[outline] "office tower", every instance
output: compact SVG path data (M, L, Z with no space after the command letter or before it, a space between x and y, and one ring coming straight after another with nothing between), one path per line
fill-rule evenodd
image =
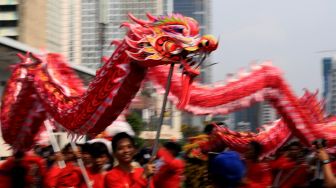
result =
M258 113L259 117L259 119L258 126L259 126L263 125L268 124L274 121L278 118L279 118L277 113L275 109L267 102L265 101L260 104L260 108Z
M234 116L235 130L240 131L251 131L249 130L255 131L258 126L260 116L258 115L260 111L261 107L260 109L261 104L259 103L255 103L257 104L254 104L248 108L244 109L242 109L234 113Z
M263 102L254 104L248 108L244 109L242 109L234 113L233 114L234 124L235 130L241 130L242 125L244 125L245 129L245 130L256 131L258 127L259 127L263 125L269 124L279 118L277 113L275 109L266 101Z
M323 77L323 96L326 101L325 108L327 113L330 114L336 114L336 63L335 58L330 57L326 57L322 59Z
M131 13L135 16L142 19L146 19L146 12L150 12L154 15L160 15L167 11L167 1L147 0L116 0L112 1L102 0L82 0L81 8L82 12L82 64L91 68L97 68L101 66L101 56L110 56L114 49L114 47L110 46L110 42L115 39L123 39L126 30L119 26L124 22L129 21L127 14Z
M17 39L18 35L19 35L18 26L19 22L18 7L18 1L16 0L10 0L12 1L4 0L0 0L0 36L3 36L12 38Z
M82 37L81 32L81 0L47 0L46 10L47 14L46 27L47 48L49 51L62 53L68 60L70 62L76 64L81 64L81 47L82 43L81 38Z
M191 17L197 20L199 24L200 30L201 35L207 34L211 34L211 0L174 0L173 6L174 8L173 12L183 14L183 15ZM208 59L204 64L204 65L201 70L201 75L199 76L199 80L204 83L210 83L211 81L211 67L207 66L211 63L211 59Z
M41 49L46 49L46 17L46 13L47 0L20 0L18 5L19 21L19 35L18 40L33 47Z

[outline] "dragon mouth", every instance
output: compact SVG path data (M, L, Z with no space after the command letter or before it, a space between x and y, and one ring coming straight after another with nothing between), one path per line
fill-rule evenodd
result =
M217 49L218 45L218 40L217 40L211 35L204 35L198 42L196 46L191 46L183 49L182 54L181 54L183 58L181 62L181 65L183 69L182 73L182 89L180 98L181 98L179 103L178 106L179 109L182 109L189 103L190 99L190 92L194 78L200 74L200 69L205 67L201 65L203 64L205 60L211 52Z
M184 108L189 102L190 98L190 92L194 78L200 74L200 70L202 67L201 65L203 64L208 55L208 53L202 52L199 52L195 53L190 53L187 55L185 57L181 62L182 74L182 89L183 87L180 97L181 97L179 103L177 107L180 109Z
M192 77L195 77L199 75L200 74L200 70L202 67L201 65L203 64L208 55L207 53L202 52L198 52L196 53L191 53L187 55L181 63L181 65L183 69L183 74L186 74Z

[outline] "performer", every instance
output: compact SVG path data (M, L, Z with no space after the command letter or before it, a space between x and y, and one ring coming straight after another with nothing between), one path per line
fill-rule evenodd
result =
M70 143L69 142L62 150L62 154L63 158L66 163L66 167L62 169L59 168L56 164L56 162L54 165L49 171L47 175L48 179L46 181L46 187L53 188L64 188L69 187L78 188L81 186L82 182L84 182L82 174L79 167L75 164L75 161L76 157L73 151L72 151Z
M296 187L304 187L308 186L309 168L308 164L304 161L304 157L302 151L302 145L298 142L294 142L290 143L287 147L287 151L281 156L278 159L271 163L271 168L278 171L274 179L273 183L273 187L289 188Z
M324 148L319 148L317 151L317 156L320 161L321 161L322 165L323 172L324 178L324 182L326 187L335 188L336 188L336 178L334 174L333 175L333 170L331 165L330 162L330 158L328 154Z
M96 143L89 144L89 153L91 157L92 161L92 165L91 165L86 168L87 170L88 176L92 185L92 188L104 188L104 181L106 173L106 169L105 168L108 163L110 158L108 150L105 144L101 142L94 142ZM86 188L87 186L85 182L82 182L82 188Z
M46 165L43 159L33 153L30 152L16 151L13 157L9 157L0 167L0 186L5 188L10 187L20 188L29 187L43 187L43 181L45 176L46 170Z
M155 168L152 163L148 163L144 168L132 166L133 158L135 154L135 146L134 139L126 133L122 132L123 133L119 133L113 137L112 146L114 153L115 158L117 159L119 164L107 173L105 180L105 188L143 188L147 187L148 181L149 176L153 175ZM153 185L150 186L153 187Z
M246 167L239 155L239 154L233 151L227 151L219 154L209 161L210 165L209 166L209 174L213 183L214 188L234 188L239 187L242 183L245 175L246 169Z
M272 183L272 176L270 167L268 163L259 159L261 152L262 154L263 147L259 142L253 141L249 143L249 148L247 152L245 154L245 160L247 167L247 173L244 187L253 188L264 188L269 187Z
M56 152L52 155L54 155L54 161L52 165L49 168L46 174L45 183L44 182L45 187L50 188L52 188L56 186L58 178L58 176L62 170L62 168L60 168L57 162L60 161L64 160L64 157L62 153L60 152Z
M168 188L178 188L182 186L185 165L183 160L178 158L178 156L181 151L181 147L178 143L172 142L167 142L163 145L165 146L159 150L157 155L159 159L163 164L157 169L157 173L154 176L154 183L155 187Z

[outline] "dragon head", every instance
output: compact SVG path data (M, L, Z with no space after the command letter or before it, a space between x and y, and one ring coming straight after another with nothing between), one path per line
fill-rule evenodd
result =
M149 67L163 64L178 63L182 63L184 66L188 64L197 67L197 63L202 63L195 61L196 57L202 57L210 53L216 49L218 45L217 41L213 36L209 35L200 36L198 22L192 18L183 16L180 14L173 14L169 16L165 16L155 17L148 13L147 12L148 21L138 19L131 14L128 14L130 18L134 23L123 23L122 26L128 27L130 31L124 39L130 48L126 51L129 57L138 62L143 66Z
M194 77L199 75L201 66L207 56L213 51L217 49L218 43L214 37L210 35L201 36L199 32L199 26L197 21L192 18L184 16L180 14L174 14L166 16L155 17L148 13L147 14L148 20L140 20L129 13L129 18L135 23L124 23L121 25L129 28L129 31L125 38L125 41L129 47L126 51L128 56L142 66L149 67L165 64L181 64L182 72L184 76L183 83L183 87L186 88L182 96L182 100L184 104L180 104L180 107L184 106L188 101L188 89Z

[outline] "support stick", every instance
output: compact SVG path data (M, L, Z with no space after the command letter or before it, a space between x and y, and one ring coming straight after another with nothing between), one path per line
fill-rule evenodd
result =
M44 122L46 128L50 141L50 142L55 153L58 152L60 152L60 148L57 142L54 134L53 133L52 127L50 122L49 119L46 119ZM65 167L66 165L64 161L65 160L60 160L62 161L57 161L58 165L61 169Z
M82 159L77 157L76 156L78 165L79 166L85 182L87 186L87 188L92 188L92 186L91 182L89 178L86 170ZM71 147L74 152L77 150L77 147L73 141L72 140L74 139L71 139L70 142ZM49 119L48 122L46 125L46 127L48 123L48 125L50 130L52 130L51 127L51 125ZM56 143L56 138L55 141ZM48 131L48 128L47 129Z
M156 156L157 154L159 142L160 135L163 122L164 114L167 102L167 100L171 84L171 80L174 68L174 63L172 63L170 67L169 74L167 80L164 97L159 120L159 124L157 128L156 139L155 137L154 144L152 154L152 156Z
M152 157L156 156L158 151L159 140L162 126L163 122L164 114L166 108L167 100L171 84L171 80L174 69L174 63L172 63L170 67L170 68L166 84L165 92L163 100L163 102L160 115L159 124L157 128L156 139L155 137L154 144L152 153ZM151 178L149 178L148 181L148 186L149 188Z
M88 188L92 188L92 184L89 178L86 170L82 159L78 157L76 157L77 159L78 166L79 166L83 176L85 182ZM74 151L78 150L76 145L75 144L71 139L70 141L71 147L73 151Z

